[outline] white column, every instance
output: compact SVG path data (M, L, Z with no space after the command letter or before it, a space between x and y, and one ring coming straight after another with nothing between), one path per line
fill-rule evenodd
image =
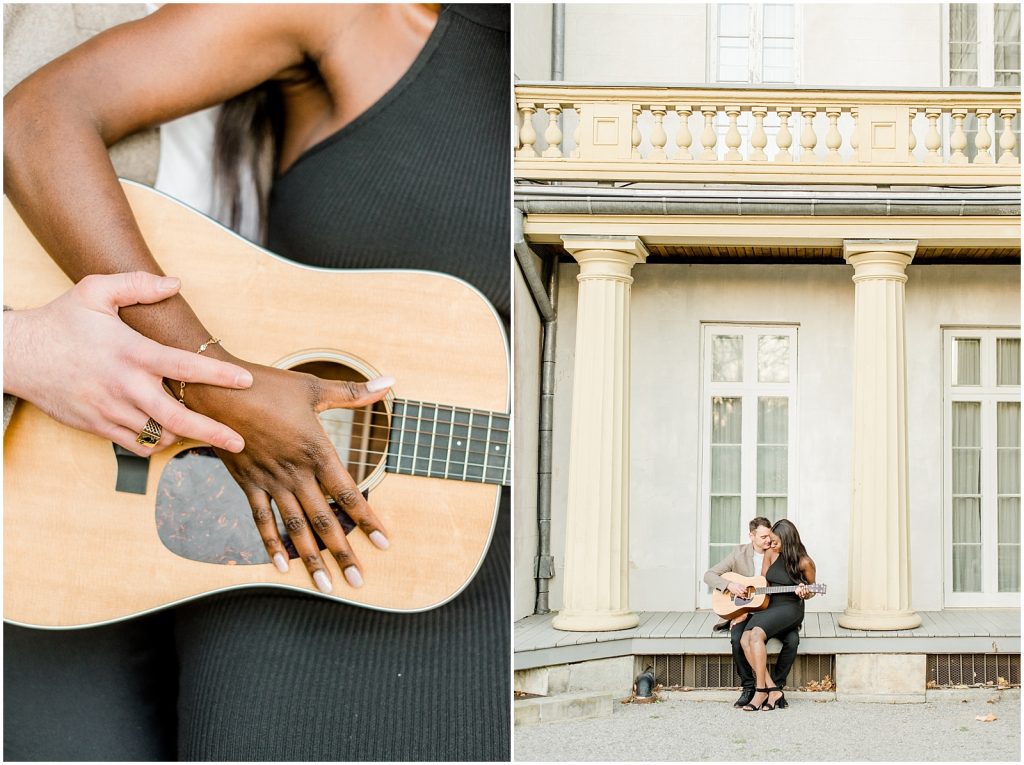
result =
M630 416L630 291L632 266L646 260L648 252L638 237L608 237L594 238L563 236L564 247L580 264L570 452L566 541L562 609L553 622L554 628L573 631L599 631L625 629L638 625L638 617L628 606Z
M910 629L921 625L921 617L910 608L910 552L907 477L907 396L904 310L906 270L916 251L917 241L860 240L844 242L844 258L854 269L855 297L852 503L850 524L848 604L838 623L849 629L882 630Z

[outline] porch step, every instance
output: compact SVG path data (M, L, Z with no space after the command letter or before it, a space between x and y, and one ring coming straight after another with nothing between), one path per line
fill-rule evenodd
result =
M518 699L514 701L514 725L522 725L576 719L608 716L612 714L614 694L610 692L601 692L588 691L562 694L546 697Z

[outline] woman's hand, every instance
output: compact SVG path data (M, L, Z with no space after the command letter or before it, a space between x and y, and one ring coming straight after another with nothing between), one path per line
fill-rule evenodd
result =
M122 323L117 311L120 307L161 302L179 291L179 279L140 272L87 276L62 296L38 309L4 312L4 391L29 401L55 419L66 425L104 437L140 456L149 456L184 437L204 441L230 453L243 450L244 440L234 430L180 405L163 387L163 378L242 389L252 383L252 376L245 368L156 343ZM154 447L142 446L135 441L150 417L163 426L161 441Z
M316 414L330 408L360 408L383 398L395 380L385 376L362 384L328 380L305 374L237 361L251 370L254 382L250 390L232 391L204 386L187 386L185 396L186 404L229 424L245 437L246 449L240 454L216 450L246 495L268 554L280 571L288 571L287 554L279 535L270 500L274 500L288 533L318 589L328 594L333 590L332 577L319 552L316 535L323 541L351 586L358 587L364 582L359 565L342 527L325 499L325 493L336 501L380 550L389 547L386 532L339 459Z

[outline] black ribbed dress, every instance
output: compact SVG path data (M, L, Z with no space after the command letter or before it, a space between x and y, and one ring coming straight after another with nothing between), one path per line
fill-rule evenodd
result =
M434 611L407 615L382 613L279 590L249 590L217 596L124 623L75 632L49 632L6 626L4 759L51 760L162 759L264 761L329 760L508 760L510 756L510 544L508 495L505 491L491 547L475 580L452 602ZM326 267L413 268L447 272L472 283L491 300L508 325L510 189L508 154L509 85L509 6L445 6L424 49L401 80L366 113L301 156L273 185L269 215L269 248L297 261Z
M431 612L408 615L382 613L286 593L255 593L223 597L178 610L178 648L182 666L179 703L179 756L186 759L509 760L510 657L509 512L506 492L491 548L476 579L455 601ZM305 153L273 185L269 206L268 243L270 250L305 264L326 267L427 269L456 275L482 290L508 323L510 297L509 274L510 189L508 156L509 60L509 6L445 6L422 52L402 79L368 111Z

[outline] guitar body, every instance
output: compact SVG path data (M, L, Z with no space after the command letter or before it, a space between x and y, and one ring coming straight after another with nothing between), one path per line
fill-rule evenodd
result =
M712 608L722 619L733 619L743 614L760 610L767 608L770 596L766 594L756 594L751 591L755 588L767 586L767 580L764 576L745 577L734 572L725 572L721 577L749 589L745 597L736 596L727 591L723 592L716 589L712 591Z
M210 329L237 356L267 365L296 367L295 359L351 362L364 376L395 375L394 397L505 413L509 406L508 348L502 323L488 302L472 287L446 275L412 271L339 271L300 266L258 248L205 217L151 189L126 182L124 188L146 240L165 273L182 278L182 293ZM4 439L4 619L22 625L63 628L107 623L219 591L252 586L283 587L319 595L300 560L292 559L289 573L280 575L261 550L224 562L197 561L171 551L159 533L155 509L173 456L198 444L164 450L150 459L144 494L115 491L118 467L111 442L63 426L25 402L19 402ZM365 586L349 588L331 556L324 556L336 586L331 598L376 609L413 612L440 606L458 594L475 575L491 542L500 490L498 485L380 471L360 484L389 533L391 549L379 552L358 530L347 537L364 568ZM5 201L4 236L4 302L16 308L40 306L72 286ZM226 525L219 515L208 526Z

